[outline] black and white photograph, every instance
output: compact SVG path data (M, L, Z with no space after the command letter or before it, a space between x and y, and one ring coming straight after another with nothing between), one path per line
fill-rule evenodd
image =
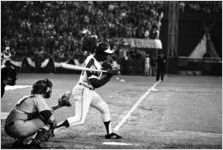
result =
M85 1L15 1L1 0L0 4L1 10L1 118L1 149L222 149L222 1Z

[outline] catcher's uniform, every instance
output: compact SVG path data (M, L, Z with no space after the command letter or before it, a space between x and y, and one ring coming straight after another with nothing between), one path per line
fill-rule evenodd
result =
M25 138L34 134L41 128L45 127L46 125L41 119L39 113L40 112L46 110L53 110L47 104L42 95L38 94L33 94L24 97L17 102L16 103L13 107L8 116L6 119L5 128L6 133L12 137L17 138Z
M82 71L80 78L78 82L72 91L73 99L73 105L75 113L75 116L71 117L67 119L70 125L75 125L84 123L90 106L100 111L102 118L103 122L111 121L110 112L107 104L101 97L94 89L89 80L89 79L94 78L98 78L98 79L102 78L102 72L98 72ZM84 67L94 69L101 70L102 68L101 64L94 58L94 55L89 55L85 61L83 65ZM109 131L111 132L111 128Z

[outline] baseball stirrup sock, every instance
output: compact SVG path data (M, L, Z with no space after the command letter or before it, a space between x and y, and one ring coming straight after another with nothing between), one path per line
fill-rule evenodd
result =
M58 124L56 128L59 128L63 126L67 127L71 126L70 125L68 121L69 120L65 120L64 122Z
M111 130L110 123L110 121L106 121L108 122L104 122L107 134L107 135L110 134Z

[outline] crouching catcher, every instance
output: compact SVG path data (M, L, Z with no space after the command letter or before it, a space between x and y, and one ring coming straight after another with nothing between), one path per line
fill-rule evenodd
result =
M39 80L34 83L32 87L31 94L26 96L25 96L15 103L9 114L6 119L5 128L5 132L10 136L16 139L15 143L13 144L12 148L40 148L40 144L46 141L50 138L54 136L54 129L56 126L56 121L54 115L54 110L64 106L70 106L69 100L71 95L70 93L66 93L61 96L58 100L58 105L51 107L47 104L45 100L51 98L52 88L52 82L47 79L43 80Z

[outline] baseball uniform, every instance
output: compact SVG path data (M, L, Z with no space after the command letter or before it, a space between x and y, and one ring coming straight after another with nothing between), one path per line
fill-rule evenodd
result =
M6 119L5 128L6 133L12 137L17 138L24 138L33 134L39 130L39 129L44 127L46 125L45 124L41 119L39 115L39 112L46 110L52 110L51 107L48 106L42 95L38 94L32 94L34 95L29 95L24 97L17 102L13 107L8 116Z

